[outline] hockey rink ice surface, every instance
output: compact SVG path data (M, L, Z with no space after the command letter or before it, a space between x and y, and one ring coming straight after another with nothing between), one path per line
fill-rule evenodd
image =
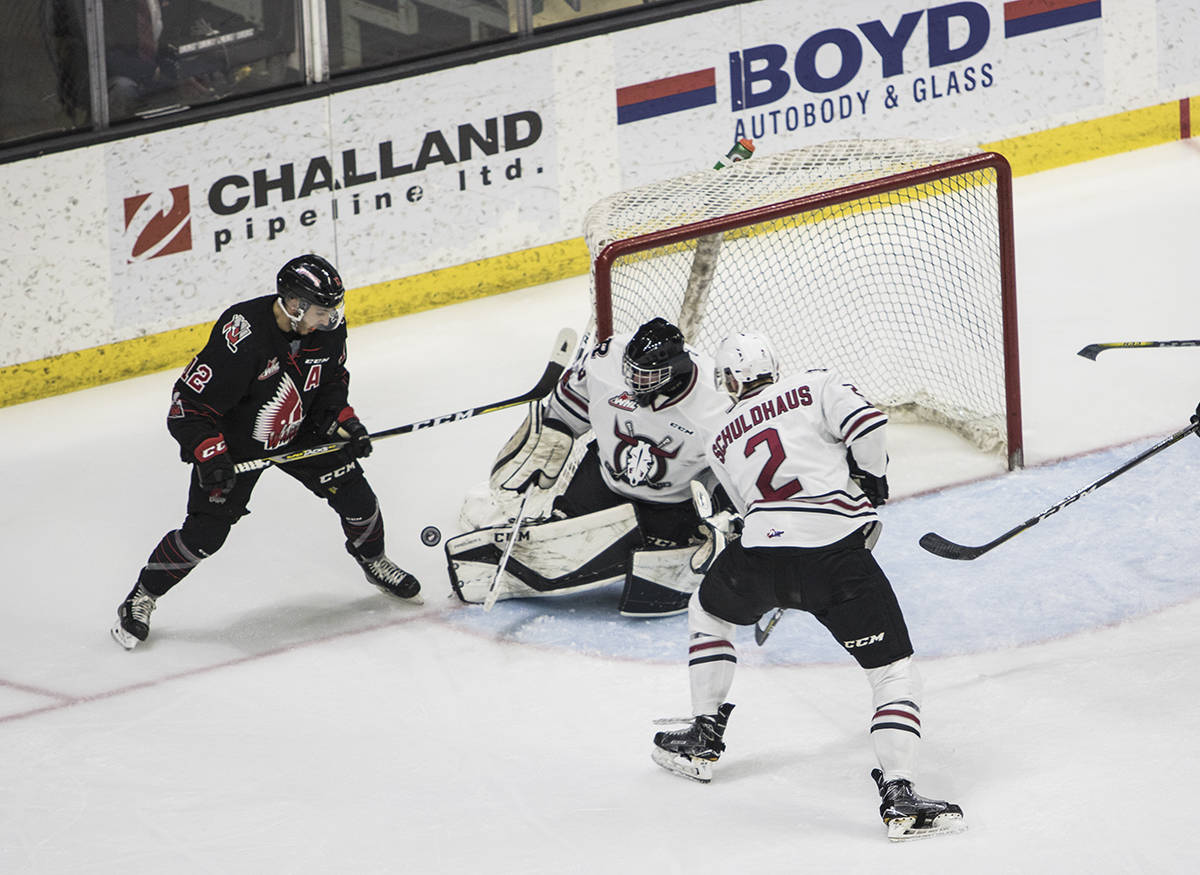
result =
M0 410L3 576L0 607L0 873L759 873L852 871L890 873L1192 873L1200 847L1195 821L1200 679L1200 439L1187 438L972 563L938 559L916 546L925 531L980 545L1070 495L1185 424L1200 395L1200 349L1115 350L1089 362L1074 353L1089 342L1200 337L1196 250L1200 235L1200 147L1180 142L1016 180L1016 235L1027 468L1012 474L934 427L893 427L891 492L877 553L905 608L926 685L918 792L962 804L967 832L897 846L886 841L873 782L867 680L810 616L789 612L763 648L743 629L726 751L708 786L670 776L649 760L654 718L689 714L685 619L621 620L614 589L557 600L500 602L490 614L452 599L441 551L418 540L427 524L454 535L462 496L480 481L523 413L512 410L379 442L366 467L387 519L389 555L423 580L426 605L416 609L376 592L345 553L336 516L287 477L268 473L225 547L158 603L148 643L127 654L108 635L115 611L160 535L181 523L188 473L163 425L175 373L164 373ZM494 401L528 389L540 373L558 327L587 321L587 281L581 278L350 330L351 400L373 431Z

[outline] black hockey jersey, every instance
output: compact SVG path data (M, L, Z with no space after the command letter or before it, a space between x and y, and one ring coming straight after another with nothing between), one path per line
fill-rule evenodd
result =
M334 331L316 331L304 336L279 329L273 310L274 294L238 303L225 311L213 327L208 341L175 383L167 425L180 447L183 460L192 463L197 445L222 434L235 462L270 454L290 445L308 423L312 440L320 439L310 430L332 420L347 407L349 375L345 367L347 330L344 322Z

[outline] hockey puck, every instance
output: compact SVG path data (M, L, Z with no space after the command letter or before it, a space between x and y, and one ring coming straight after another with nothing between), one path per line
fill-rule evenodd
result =
M435 526L431 525L425 527L420 534L421 543L429 547L434 547L440 543L442 536L441 531Z

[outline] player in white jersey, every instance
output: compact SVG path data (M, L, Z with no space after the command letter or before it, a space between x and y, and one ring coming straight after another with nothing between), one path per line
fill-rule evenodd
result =
M686 729L655 734L653 760L674 773L705 782L711 779L711 767L724 749L723 735L732 705L726 702L738 660L733 642L735 626L755 624L766 611L782 607L806 611L816 617L867 673L875 705L869 729L879 767L872 772L882 799L880 812L893 840L924 836L961 827L962 811L957 805L916 796L912 788L920 731L921 684L911 660L913 651L903 616L889 581L870 552L880 526L875 508L887 499L885 425L888 418L859 394L855 387L825 370L812 370L780 381L777 358L768 341L758 335L736 334L724 339L716 357L715 379L735 401L710 438L708 452L711 467L743 518L743 533L718 556L689 603L689 670L694 720Z
M641 512L644 534L673 542L694 533L699 523L691 504L690 483L708 468L705 440L729 403L709 385L712 360L685 345L680 331L664 319L655 319L643 326L633 338L613 338L599 343L586 359L567 371L546 404L546 420L564 425L577 438L590 429L594 435L585 461L555 506L571 516L630 500ZM597 490L596 475L605 488Z
M700 577L688 565L703 537L703 527L690 499L690 482L707 474L706 439L728 406L728 399L710 383L712 360L687 346L679 329L665 319L655 317L631 335L603 340L565 372L554 392L537 408L501 453L492 476L493 487L520 493L553 485L575 440L590 432L591 439L570 481L553 502L552 519L525 526L504 570L509 577L501 598L572 593L625 578L619 608L625 616L663 616L683 612ZM495 537L480 535L481 529L446 542L452 583L464 601L478 601L480 582L491 584L500 555Z

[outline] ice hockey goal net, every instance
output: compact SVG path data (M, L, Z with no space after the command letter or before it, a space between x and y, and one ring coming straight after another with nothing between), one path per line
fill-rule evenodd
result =
M923 420L953 428L982 449L1004 453L1011 468L1022 465L1010 169L1003 156L967 146L912 140L835 141L773 155L759 155L721 170L707 170L625 191L594 204L585 218L585 234L591 257L597 337L626 333L657 314L677 322L692 344L711 353L726 333L751 330L769 336L777 346L785 373L814 366L835 369L896 420Z

